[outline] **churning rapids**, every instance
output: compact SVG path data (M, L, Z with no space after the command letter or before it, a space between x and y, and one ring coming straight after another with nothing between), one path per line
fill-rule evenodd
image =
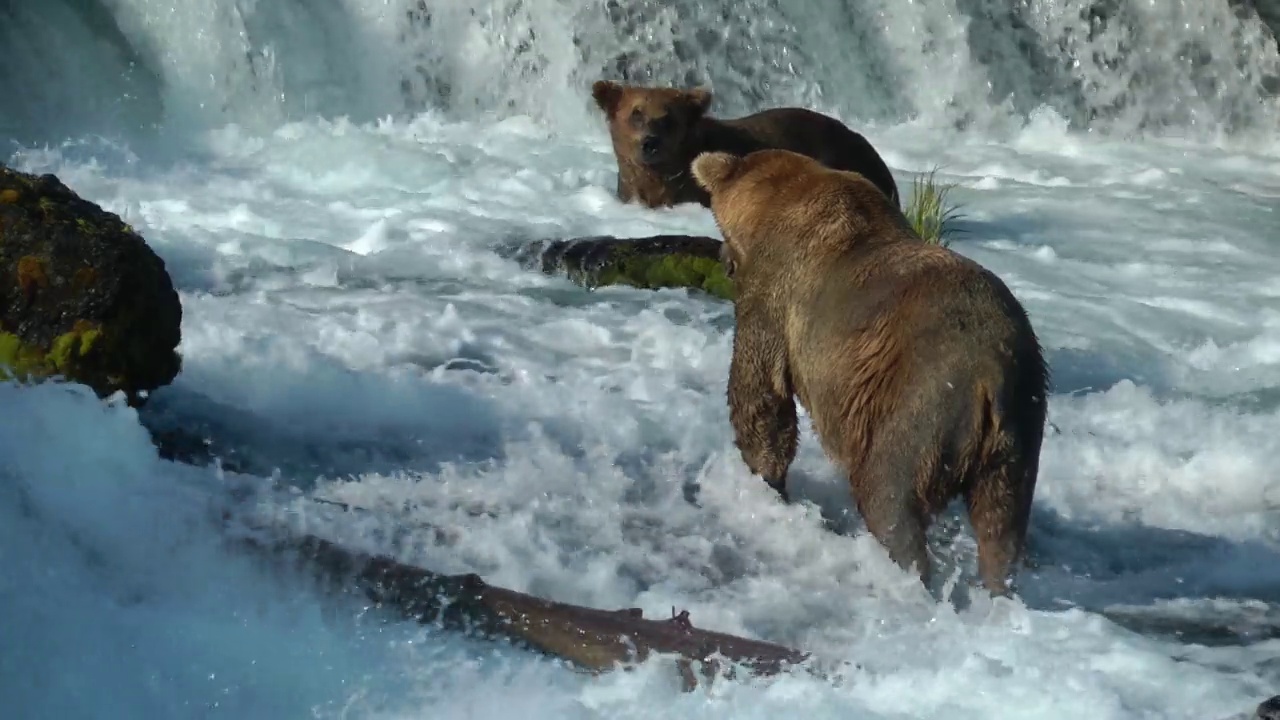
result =
M0 162L48 173L132 223L165 260L182 295L184 372L142 412L97 403L79 387L0 385L0 700L7 718L781 718L1152 718L1217 720L1280 691L1280 72L1274 4L1201 0L704 0L504 0L413 3L409 0L11 0L0 5ZM1048 351L1056 381L1022 596L1011 603L956 589L957 604L937 601L891 563L850 512L847 490L804 425L790 508L745 469L732 444L724 393L733 330L730 305L677 290L583 289L503 261L491 248L510 235L717 233L709 211L694 206L651 212L613 200L614 159L586 88L600 75L640 82L712 85L720 115L796 102L840 115L876 143L909 198L913 177L938 165L966 216L953 247L997 270L1026 304ZM854 664L837 684L794 675L682 694L668 665L588 679L535 656L381 618L273 575L220 546L206 511L236 481L281 488L262 495L260 510L354 547L386 551L418 564L594 607L640 606L653 617L684 607L697 625L780 642ZM159 459L147 429L210 428L235 442L237 473ZM973 574L973 543L963 522L935 532L945 581L963 588ZM368 509L346 514L307 500L314 493Z

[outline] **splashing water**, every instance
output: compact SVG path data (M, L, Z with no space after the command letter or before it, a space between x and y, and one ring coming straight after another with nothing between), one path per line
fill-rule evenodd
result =
M1222 2L899 0L689 2L532 0L491 2L49 0L0 4L0 160L30 172L50 172L134 225L165 260L183 299L183 373L141 412L97 402L78 386L0 387L0 696L13 717L509 717L776 717L789 711L816 718L1225 718L1280 690L1280 392L1280 264L1275 37L1250 5ZM789 507L744 468L732 443L723 391L732 344L732 306L677 290L583 289L512 265L491 250L506 235L717 233L702 207L651 211L615 202L610 145L585 90L600 75L647 83L710 84L722 115L788 102L825 108L866 132L906 188L912 174L940 164L966 217L954 248L995 270L1028 306L1056 378L1021 598L997 602L969 590L975 551L963 519L949 515L934 532L943 604L891 564L855 515L846 489L804 423ZM588 679L526 654L406 624L262 567L224 543L211 515L240 486L268 485L254 512L359 548L583 605L642 608L650 617L688 608L696 625L798 646L851 666L838 684L799 675L681 694L668 665ZM146 429L211 431L236 449L225 471L161 460ZM314 493L365 508L349 514L310 501Z
M463 120L489 113L526 115L579 127L590 121L584 87L603 74L636 82L712 86L720 112L733 113L779 103L804 103L866 122L894 123L910 118L990 132L1021 123L1043 106L1068 119L1072 128L1124 134L1151 133L1214 139L1227 135L1274 138L1280 116L1280 61L1273 32L1251 7L1222 0L1017 0L820 0L659 1L495 0L491 2L418 4L409 0L279 0L271 3L237 0L174 4L157 0L53 0L2 7L0 90L7 99L0 127L23 139L57 140L86 131L133 134L157 126L188 132L232 123L265 130L287 120L345 115L359 121L441 107Z

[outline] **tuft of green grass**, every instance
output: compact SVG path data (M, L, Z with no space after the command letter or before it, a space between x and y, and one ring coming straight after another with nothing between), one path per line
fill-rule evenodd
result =
M937 167L927 173L919 175L913 180L913 195L903 212L916 233L927 243L939 244L946 248L950 243L949 236L958 231L951 225L957 220L963 217L958 211L959 206L947 204L947 195L956 185L951 183L939 184L936 180Z

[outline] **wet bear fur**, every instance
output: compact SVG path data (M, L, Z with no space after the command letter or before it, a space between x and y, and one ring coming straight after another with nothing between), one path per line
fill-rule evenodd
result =
M617 197L624 202L637 201L650 209L694 202L709 208L708 193L693 180L688 166L701 152L720 151L740 155L767 148L785 148L811 157L829 167L862 173L897 206L901 200L892 173L871 144L861 135L834 118L803 108L774 108L736 119L718 119L706 115L713 98L710 90L631 86L601 79L593 84L592 95L599 109L605 113L618 168Z
M785 150L763 150L743 156L707 152L690 164L693 177L710 195L710 208L723 235L722 260L734 283L736 328L726 393L735 440L745 464L787 499L785 483L797 444L796 398L807 409L825 454L846 473L858 509L870 531L904 570L914 567L926 585L931 580L925 533L934 516L955 498L963 498L978 542L981 582L994 594L1010 594L1012 574L1023 550L1036 483L1045 421L1049 375L1037 337L1021 304L998 277L974 261L943 247L923 242L896 207L861 174L827 168L811 158Z

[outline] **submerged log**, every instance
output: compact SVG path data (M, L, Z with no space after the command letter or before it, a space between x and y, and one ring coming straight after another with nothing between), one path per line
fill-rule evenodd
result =
M611 285L627 285L645 289L668 288L687 288L701 291L723 299L733 299L732 281L726 276L719 259L721 240L708 236L656 235L636 238L621 238L610 236L592 236L554 240L519 241L506 243L496 250L500 256L515 260L528 269L537 269L546 274L563 273L572 281L589 289Z
M638 665L657 653L674 655L686 692L698 686L692 663L702 663L702 675L710 682L718 675L734 678L733 666L721 666L722 661L743 666L756 676L778 675L808 659L808 654L780 645L694 627L686 610L666 620L645 619L640 608L604 610L550 600L489 584L476 574L443 575L396 561L390 557L355 552L318 537L307 535L282 541L246 540L257 549L269 551L274 557L292 556L329 586L358 590L379 606L396 609L407 618L488 639L505 638L519 647L567 661L574 668L594 674Z
M593 674L634 667L655 655L673 655L685 693L698 687L693 663L701 663L701 674L710 684L716 677L735 678L734 668L721 665L725 661L746 667L753 676L777 676L808 661L809 654L785 646L694 627L686 610L666 620L646 619L639 608L604 610L560 602L488 584L477 574L442 575L385 557L350 551L314 535L286 542L289 551L331 583L348 586L352 584L378 606L392 608L414 620L489 639L505 638L516 646L566 661L572 667ZM1280 695L1259 703L1249 720L1280 720ZM802 666L810 674L825 678L825 674L810 666Z
M753 676L776 676L799 667L815 678L836 679L813 664L808 653L782 645L694 627L686 610L664 620L645 619L640 608L605 610L561 602L488 584L476 573L445 575L403 563L387 556L350 550L311 534L267 540L258 535L248 537L237 534L237 540L275 560L291 556L302 571L335 590L356 590L380 607L391 609L422 624L434 624L475 637L509 640L515 646L565 661L569 667L595 675L618 669L631 669L656 655L673 656L685 693L698 687L693 663L701 663L701 675L710 685L717 677L736 678L735 665L743 667ZM1280 720L1280 694L1259 703L1246 720ZM313 502L338 507L348 512L363 510L343 502L311 497ZM223 522L231 521L230 511L224 511ZM1245 711L1232 717L1245 720Z

